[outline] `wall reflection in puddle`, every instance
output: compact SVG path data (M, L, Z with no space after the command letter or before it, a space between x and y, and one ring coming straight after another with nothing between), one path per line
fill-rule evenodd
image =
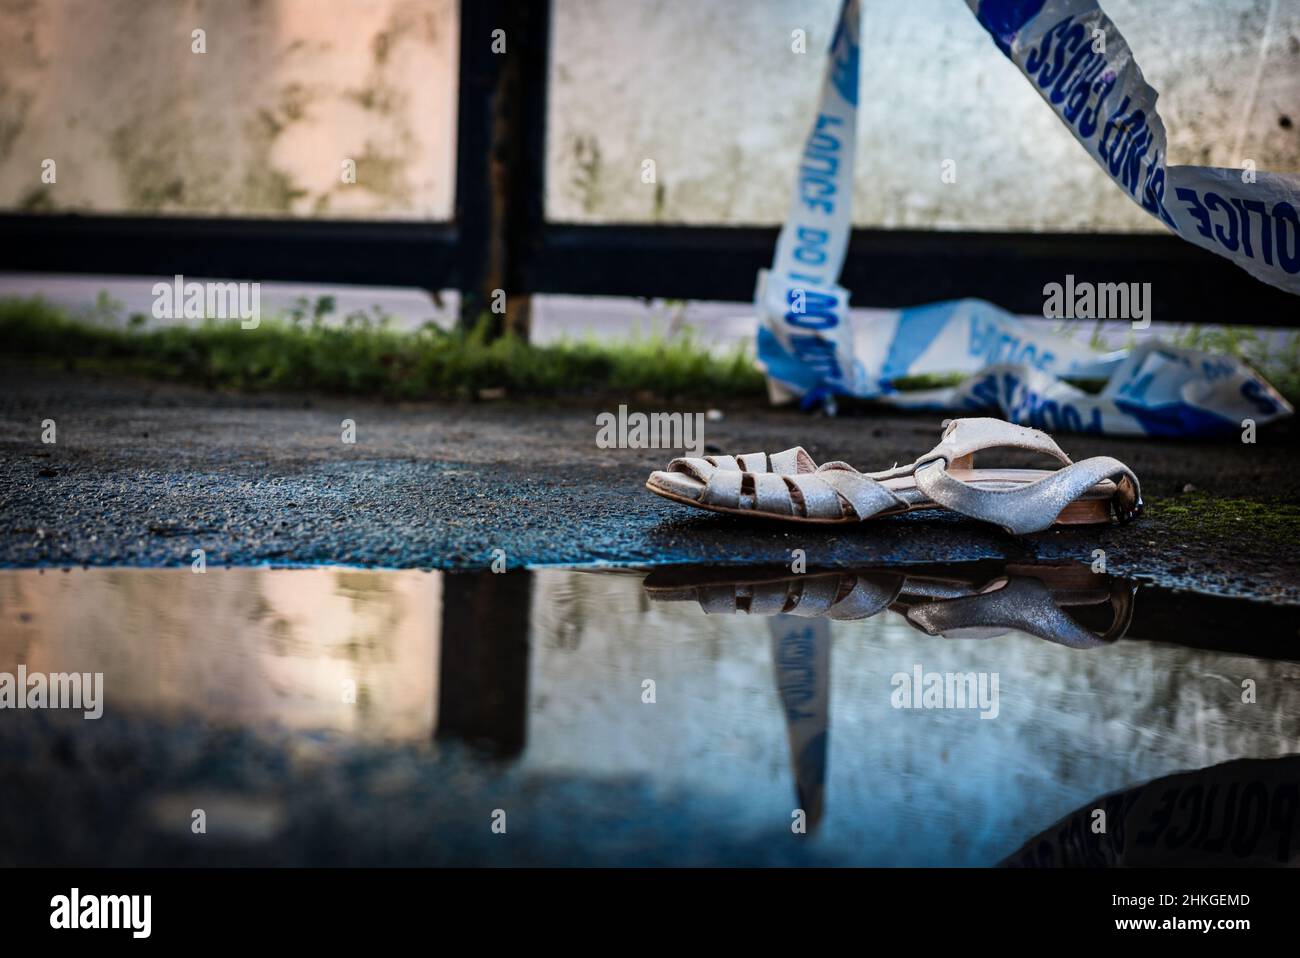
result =
M29 671L103 672L107 709L198 715L220 724L251 725L273 722L293 729L328 729L366 737L425 738L432 732L438 701L437 667L441 626L441 576L412 571L213 569L201 575L185 570L103 569L0 573L0 671L12 672L24 662Z
M1082 649L1028 634L962 619L955 638L926 635L893 610L856 621L754 615L760 594L751 589L751 614L703 614L717 597L696 592L697 601L655 602L634 578L538 571L528 763L536 768L689 782L726 798L736 814L728 829L790 819L800 804L824 847L861 850L870 864L990 864L1008 853L996 854L1104 794L1178 772L1247 757L1271 758L1300 752L1300 664L1190 646L1205 641L1197 622L1167 634L1143 634ZM996 719L983 721L975 709L896 709L891 678L921 666L925 673L999 674L1000 701ZM923 590L909 580L895 605L920 621L934 620L936 607L914 597ZM1132 610L1112 609L1103 586L1092 618L1099 635ZM1243 610L1239 632L1221 636L1225 645L1254 642ZM1165 594L1153 622L1165 622L1168 608L1194 601ZM1069 582L1053 592L1077 603L1087 597ZM641 686L654 679L657 704L641 704ZM1241 701L1245 679L1259 691L1254 705Z
M1196 629L1137 635L1080 649L1029 634L1041 625L1079 637L1030 601L998 612L1030 615L1021 631L992 627L976 613L997 607L981 578L877 577L879 612L854 621L752 613L790 609L783 592L723 583L669 602L639 575L550 570L500 575L340 570L211 570L202 576L183 569L0 572L0 670L104 672L106 724L126 715L164 722L196 717L209 725L331 731L365 744L411 743L428 755L438 741L470 742L487 791L503 759L514 782L582 781L594 788L641 782L671 816L702 808L728 810L716 826L730 837L785 832L801 808L813 847L852 861L875 864L993 864L1109 792L1242 758L1271 759L1299 752L1300 664L1197 646ZM996 712L967 708L898 708L896 675L923 673L998 676ZM1126 593L1071 582L1047 590L1064 607L1098 591L1098 635L1133 611L1107 598ZM959 616L924 595L963 590L985 596ZM850 595L845 579L820 598L829 609ZM798 585L810 607L823 585L808 577ZM946 620L948 639L917 627ZM1243 681L1257 688L1257 702L1242 702Z

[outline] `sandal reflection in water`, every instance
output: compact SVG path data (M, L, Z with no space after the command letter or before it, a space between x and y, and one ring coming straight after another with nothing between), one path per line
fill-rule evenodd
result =
M652 601L697 602L705 614L749 614L769 617L775 675L786 722L798 806L792 814L795 833L813 831L824 813L829 721L830 653L830 620L865 620L891 609L921 633L953 639L989 639L1016 631L1079 650L1110 644L1123 636L1132 620L1135 588L1131 583L1078 566L1006 566L995 569L968 564L933 568L841 570L793 574L787 569L668 569L651 572L642 584Z
M1093 572L1086 566L1008 565L995 571L946 568L836 570L793 574L786 569L658 570L649 574L642 584L648 596L655 601L696 601L706 614L787 615L838 620L863 620L892 609L912 627L932 637L987 639L1017 631L1072 648L1085 649L1110 644L1123 636L1132 620L1135 586L1124 580Z

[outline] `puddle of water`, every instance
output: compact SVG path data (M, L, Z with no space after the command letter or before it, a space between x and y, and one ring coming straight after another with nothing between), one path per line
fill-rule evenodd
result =
M989 865L999 863L1269 863L1294 860L1300 841L1300 672L1288 610L1162 593L1087 571L977 565L794 575L782 570L667 570L644 574L556 570L478 575L326 569L0 571L0 705L20 676L103 673L102 718L88 721L75 709L0 710L0 779L10 784L0 824L0 858L17 863L472 863Z
M104 672L107 716L119 711L152 715L168 721L192 714L208 722L248 726L279 724L291 729L336 731L368 739L384 737L422 739L430 733L438 703L437 663L440 631L441 577L417 572L224 570L197 575L185 570L93 569L67 572L0 572L3 633L0 642L0 672L14 673L24 663L28 672Z

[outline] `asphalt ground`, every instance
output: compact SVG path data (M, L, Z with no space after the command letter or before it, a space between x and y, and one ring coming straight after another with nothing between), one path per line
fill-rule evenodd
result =
M1183 591L1300 604L1300 436L1289 422L1259 432L1253 445L1236 436L1198 442L1086 436L1056 437L1075 459L1107 453L1127 463L1141 479L1147 511L1135 524L1051 530L1022 538L952 515L911 515L825 529L702 513L654 496L642 488L646 475L676 454L668 450L599 448L596 414L616 411L614 404L514 402L399 404L297 395L237 395L192 387L0 364L0 567L182 566L201 548L209 565L348 565L469 571L488 568L498 556L511 568L549 564L790 564L793 550L803 548L809 568L986 560L1094 562L1102 549L1107 571ZM831 419L787 409L726 406L704 428L708 451L737 453L802 445L819 461L841 458L867 471L911 460L939 440L940 417L872 410ZM631 409L702 411L633 401ZM42 442L42 422L55 420L55 443ZM342 442L344 419L355 422L355 443Z

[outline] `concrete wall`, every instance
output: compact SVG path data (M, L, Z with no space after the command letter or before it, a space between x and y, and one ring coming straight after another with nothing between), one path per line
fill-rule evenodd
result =
M448 0L4 0L0 4L0 207L35 210L447 219L452 209L459 4ZM41 163L55 159L57 183L41 183ZM192 30L206 30L206 53L192 52ZM343 182L343 162L356 161L356 183Z
M811 119L839 0L659 0L653 4L613 0L555 0L547 202L549 216L568 221L776 223L784 216L801 142ZM961 0L864 0L855 221L863 226L1067 230L1159 229L1155 223L1107 180L1015 68L1000 54ZM1173 162L1238 166L1251 157L1261 169L1300 171L1300 3L1288 0L1108 0L1103 5L1128 39L1147 77L1160 93ZM791 30L807 31L808 53L791 53ZM948 158L957 162L957 183L941 183L941 163ZM641 183L641 162L655 159L657 184Z
M22 209L446 219L453 206L458 3L447 0L0 0L0 207ZM776 223L784 213L802 136L810 119L838 0L555 0L547 168L547 214L563 221ZM862 99L855 220L863 226L1080 230L1158 228L1101 174L1014 68L1002 58L960 0L864 2ZM1300 5L1292 0L1107 0L1157 90L1170 134L1172 161L1236 166L1249 157L1262 169L1300 170ZM206 29L207 53L191 53L191 30ZM791 53L793 29L807 31L808 53ZM655 159L658 183L641 183L641 162ZM57 183L41 183L41 162L57 161ZM956 184L939 180L945 158L957 162ZM356 160L357 183L342 183L343 160Z
M170 716L197 716L221 724L336 730L356 737L424 741L431 735L437 713L442 577L414 571L386 573L335 569L279 570L212 568L200 575L188 569L98 569L69 573L6 572L0 575L0 671L14 672L21 663L34 672L103 672L107 710Z

